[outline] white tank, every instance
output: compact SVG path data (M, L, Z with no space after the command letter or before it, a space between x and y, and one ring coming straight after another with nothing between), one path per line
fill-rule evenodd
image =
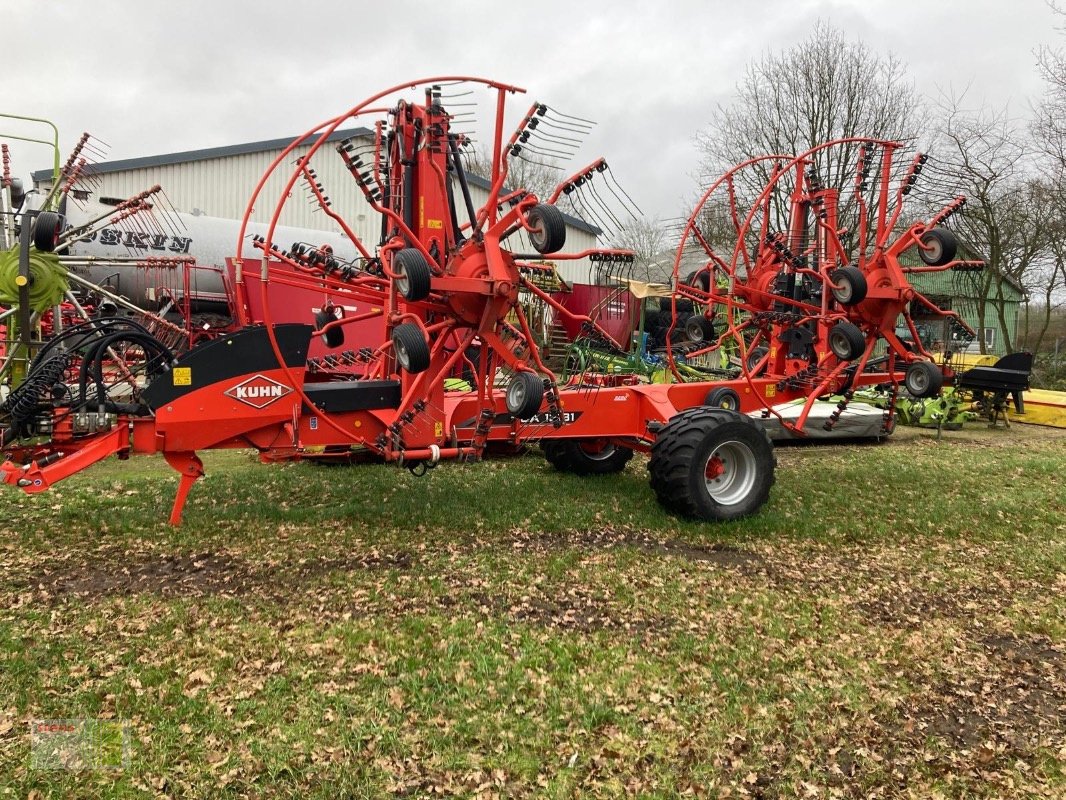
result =
M90 262L84 259L138 258L145 259L188 255L196 260L196 268L190 271L190 300L200 308L220 310L226 299L223 277L226 270L226 259L236 255L240 221L183 213L155 213L159 227L152 221L135 216L117 223L108 223L85 239L74 243L62 253L72 258L68 268L92 282L106 287L145 308L157 308L168 293L179 296L184 292L181 268L147 267L113 261ZM333 249L334 256L342 260L353 260L358 252L349 239L340 233L278 226L271 241L285 251L297 242L317 247L328 243ZM76 228L100 216L114 213L114 208L96 203L67 202L64 211L69 225ZM263 253L252 245L253 235L266 236L267 224L253 223L248 226L241 257L259 260Z

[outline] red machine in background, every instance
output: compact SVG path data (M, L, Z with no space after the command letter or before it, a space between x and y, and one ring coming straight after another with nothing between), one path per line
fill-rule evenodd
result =
M560 209L522 190L504 193L511 163L535 138L559 136L569 118L543 104L532 103L508 138L505 132L506 100L520 88L471 77L412 82L379 93L300 138L279 156L253 193L235 253L240 251L252 209L272 202L261 194L268 178L300 144L310 144L281 190L265 235L255 238L262 259L232 259L240 329L196 346L178 358L142 331L106 321L70 329L39 354L26 381L0 408L7 462L0 466L5 482L35 493L109 455L160 452L182 476L170 521L178 523L187 492L204 470L196 452L208 448L255 448L264 461L307 456L364 454L417 469L431 469L444 459L480 459L489 442L540 443L548 460L561 470L592 474L621 471L636 450L650 453L651 486L662 503L677 513L713 521L754 513L766 502L773 480L773 448L758 421L740 412L775 413L773 401L821 396L872 383L937 385L941 371L894 336L895 320L917 297L898 262L900 254L916 247L934 270L953 266L953 237L921 222L897 232L903 196L888 189L897 142L869 142L883 166L874 214L859 207L862 228L851 248L841 234L840 195L819 185L814 168L821 148L799 157L782 157L748 209L732 200L728 236L711 238L696 208L674 269L677 273L695 241L704 257L683 294L702 304L708 325L724 314L726 332L740 346L745 366L728 381L606 387L579 375L563 386L543 362L518 297L523 291L609 344L616 341L589 318L570 312L523 274L523 264L540 258L629 257L623 250L561 254L567 230ZM442 94L460 84L489 95L493 125L491 189L476 209L466 181L461 151L465 144ZM356 246L358 258L341 262L326 247L274 242L277 220L297 183L307 183L323 211ZM382 227L378 243L364 243L331 204L312 164L320 157L341 158ZM142 351L146 385L117 397L101 366L104 345ZM312 345L341 353L345 337L369 321L383 322L385 335L378 344L308 368ZM343 124L380 115L371 147L348 142L326 149L328 136ZM276 286L320 297L314 320L293 320L272 294ZM878 341L888 343L885 357L871 358ZM933 220L938 223L962 204L959 199ZM732 183L735 170L708 191ZM460 373L468 385L449 388ZM869 177L863 160L855 179Z

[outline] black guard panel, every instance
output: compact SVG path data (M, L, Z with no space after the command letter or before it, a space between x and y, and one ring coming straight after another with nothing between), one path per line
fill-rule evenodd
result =
M398 408L401 400L401 385L399 381L391 380L358 380L352 381L306 384L304 390L307 397L313 404L315 408L304 410L312 413L316 410L328 413L336 413L393 408Z
M195 347L180 357L170 371L156 378L143 392L144 401L154 409L207 386L250 374L279 369L265 326L255 326L246 328ZM287 323L273 326L278 346L286 365L300 370L301 374L305 368L313 326L297 323Z

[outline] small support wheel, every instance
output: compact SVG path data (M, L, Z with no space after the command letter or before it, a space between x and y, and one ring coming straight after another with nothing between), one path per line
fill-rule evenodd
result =
M933 397L939 393L943 385L943 373L936 365L928 361L917 361L910 365L905 374L904 385L909 394L917 398Z
M749 352L745 363L747 371L754 377L765 372L766 367L764 366L756 372L756 369L768 352L766 347L759 346L753 349Z
M734 520L755 513L767 502L774 479L775 459L772 442L760 425L749 417L728 410L703 406L686 410L677 415L660 431L654 444L648 466L652 487L660 503L672 512L687 517L712 521Z
M393 267L398 276L395 281L397 291L409 302L415 302L425 299L430 293L432 276L431 269L423 254L415 248L405 248L397 252L393 260Z
M864 300L868 292L868 285L865 275L855 266L846 266L832 271L829 276L832 282L831 292L838 303L844 306L856 305Z
M402 323L394 328L391 338L399 367L410 373L415 374L425 371L430 366L430 349L420 327L413 323Z
M633 456L633 450L602 439L546 439L541 442L541 447L547 461L558 471L582 475L612 474L622 471Z
M508 411L514 416L520 419L527 419L533 416L539 411L544 395L544 388L543 379L536 373L523 371L515 374L507 388L505 396L505 400Z
M566 237L566 224L562 212L555 206L548 204L536 204L526 215L526 223L529 228L527 232L530 243L537 252L543 254L555 253L565 245Z
M314 317L316 329L322 330L331 322L342 319L344 315L343 309L337 306L328 306L315 313ZM325 331L322 338L328 348L336 348L344 345L345 337L343 327L337 326Z
M725 409L738 412L740 411L740 398L736 391L728 387L718 387L708 392L703 405L712 407Z
M703 269L689 273L684 280L684 284L698 289L704 292L709 292L710 282L710 273L709 269Z
M714 336L714 327L711 321L701 314L693 314L685 323L684 329L685 333L685 337L689 342L698 343L711 340Z
M46 253L53 252L58 243L58 239L65 226L65 221L63 216L55 212L45 211L38 214L35 220L33 230L33 244L38 251Z
M947 229L938 227L930 229L920 237L921 246L919 250L919 256L924 263L930 266L943 266L954 260L958 249L958 242L954 233Z
M857 358L866 350L866 339L860 328L851 322L841 321L834 325L828 335L828 344L830 349L836 357L843 361L851 361Z

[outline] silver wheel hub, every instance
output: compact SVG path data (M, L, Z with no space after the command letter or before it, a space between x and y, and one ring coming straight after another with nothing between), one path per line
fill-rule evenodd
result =
M704 465L705 484L708 493L715 502L721 505L734 505L743 501L751 492L756 482L757 474L756 456L748 445L738 441L729 441L721 444L709 455Z

